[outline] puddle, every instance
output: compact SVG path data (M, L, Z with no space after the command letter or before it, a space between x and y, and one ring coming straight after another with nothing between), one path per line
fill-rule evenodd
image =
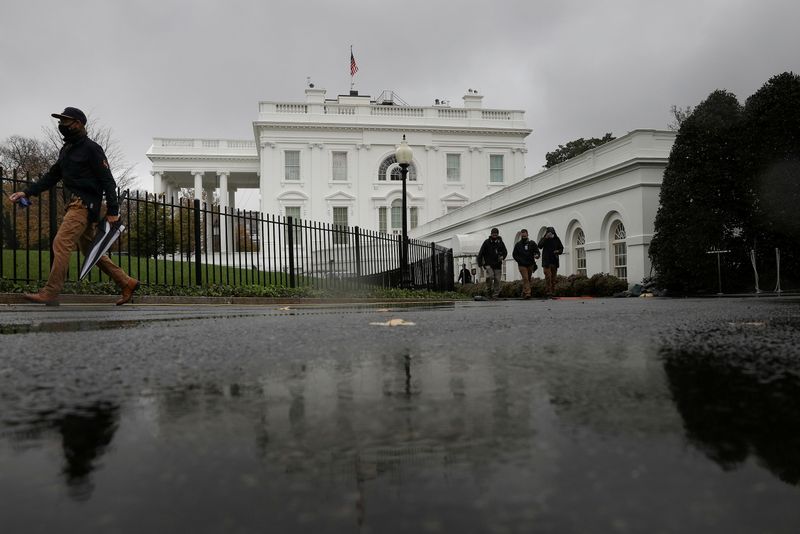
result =
M14 323L0 324L0 335L108 330L134 328L157 322L161 323L209 319L218 320L250 317L331 315L402 312L409 311L422 311L455 309L454 302L421 302L399 303L388 306L384 303L346 305L286 305L261 311L230 313L201 314L179 317L170 317L162 315L153 318L143 317L136 319L116 320L112 319L104 320L89 319L81 320L62 320L36 321L28 323Z

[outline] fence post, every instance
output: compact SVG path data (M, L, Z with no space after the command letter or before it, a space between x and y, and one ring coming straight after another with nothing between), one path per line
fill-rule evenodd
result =
M430 246L431 248L431 263L432 281L431 279L432 285L432 289L439 289L437 283L437 270L438 272L437 264L437 260L436 247L434 242L431 242Z
M201 243L200 220L200 200L195 198L193 202L194 210L194 235L195 257L195 283L198 287L202 285L201 253Z
M294 241L294 224L292 216L287 216L287 248L288 246L287 254L289 262L289 284L291 288L296 287L295 270Z
M54 252L53 247L55 238L58 230L57 219L57 201L56 188L51 188L48 193L48 203L49 225L50 258L49 259L50 267L51 269L54 261Z
M445 264L444 268L445 276L445 285L444 289L451 291L453 291L455 287L454 276L455 276L454 269L454 264L453 253L452 248L446 250L445 257Z
M354 229L355 250L356 270L357 277L361 278L362 274L361 258L360 237L360 229L357 225Z

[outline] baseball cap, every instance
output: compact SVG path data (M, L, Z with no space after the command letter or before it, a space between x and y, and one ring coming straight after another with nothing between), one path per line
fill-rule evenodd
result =
M70 119L77 120L86 126L87 120L86 116L80 109L73 107L66 107L62 113L55 113L51 114L52 117L60 119Z

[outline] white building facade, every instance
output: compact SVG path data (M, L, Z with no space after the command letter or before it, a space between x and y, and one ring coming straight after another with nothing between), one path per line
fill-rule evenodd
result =
M412 229L522 180L525 176L525 138L532 132L526 127L522 110L483 109L481 95L471 89L463 98L464 106L457 108L441 103L425 107L408 106L386 92L377 100L353 93L326 100L326 90L307 87L304 102L259 102L259 115L253 123L254 140L155 138L147 154L153 166L155 193L175 198L180 188L193 190L195 199L218 197L221 208L235 208L235 192L241 189L258 189L261 212L400 234L402 221L400 172L393 155L404 134L415 155L407 181L408 222Z
M650 275L649 247L654 231L654 222L659 203L659 196L663 175L676 134L670 131L636 130L622 137L492 194L415 229L411 236L452 248L456 263L475 267L475 258L482 242L487 238L491 228L497 227L510 252L503 269L506 280L515 280L521 277L510 254L522 228L527 229L531 238L540 239L547 227L554 227L564 246L558 273L563 275L609 273L626 280L631 285Z

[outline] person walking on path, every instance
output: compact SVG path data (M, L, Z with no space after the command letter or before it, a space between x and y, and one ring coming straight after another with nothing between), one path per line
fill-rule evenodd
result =
M490 298L495 299L499 296L500 290L500 281L502 274L502 264L507 255L507 250L497 228L492 228L490 235L483 243L477 257L478 265L484 269L486 276L487 288Z
M472 284L472 275L469 269L467 269L466 264L463 264L459 274L458 281L463 284Z
M517 262L519 271L522 278L522 295L523 299L530 299L531 295L531 279L533 274L537 268L536 259L540 258L540 252L537 244L533 241L529 240L528 232L525 228L520 231L520 240L515 244L512 255L514 260Z
M552 298L555 292L555 287L557 272L559 265L559 255L563 253L563 244L556 234L554 227L547 227L545 234L539 242L538 246L541 251L542 265L545 276L546 293L547 297Z
M87 119L82 110L68 106L62 113L53 113L52 117L59 119L58 130L65 139L57 160L45 175L23 191L13 193L9 198L15 203L24 198L35 196L54 187L59 181L63 182L67 206L65 215L53 242L53 263L46 285L37 293L23 295L25 299L32 302L50 305L58 305L58 297L63 288L72 251L77 243L84 255L89 251L100 216L103 195L107 206L105 217L111 224L119 219L119 208L115 182L102 147L87 137L86 127ZM131 277L111 261L108 256L103 256L97 264L101 271L110 277L123 291L116 304L121 305L130 301L134 292L139 286L139 281Z

